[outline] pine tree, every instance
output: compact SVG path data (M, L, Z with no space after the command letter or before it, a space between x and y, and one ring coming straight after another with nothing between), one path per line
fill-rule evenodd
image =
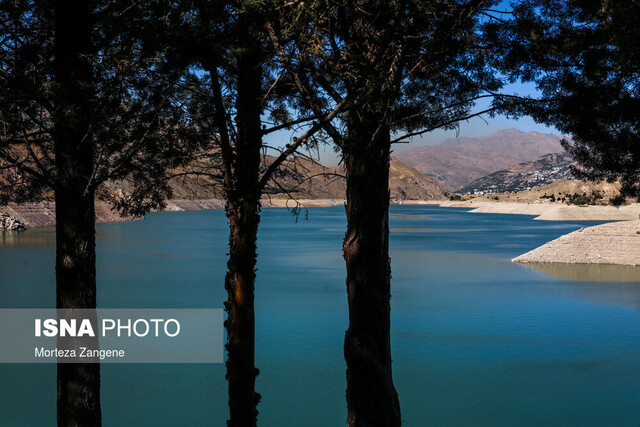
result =
M357 1L315 1L313 8L301 4L293 5L288 20L281 21L281 26L303 37L293 40L279 37L274 27L271 36L282 63L295 77L293 82L303 98L305 107L317 114L329 105L344 105L336 122L326 124L323 129L340 149L345 167L347 184L347 229L343 249L347 270L347 290L349 305L349 327L346 333L344 350L347 367L347 386L348 426L399 426L401 422L399 399L393 383L390 338L390 317L391 273L389 253L389 158L392 145L437 128L454 129L459 121L487 111L470 111L476 99L492 96L502 85L494 76L481 41L481 18L492 19L491 1L450 2L357 0Z
M203 1L177 6L186 18L166 30L174 53L173 67L192 70L188 87L193 96L188 105L189 121L209 137L210 144L200 150L198 164L188 168L185 173L204 174L222 186L229 229L229 253L225 282L228 298L225 302L227 339L227 373L230 415L228 426L253 426L257 424L259 396L255 389L255 381L259 372L255 365L255 313L254 304L257 251L257 240L262 194L274 181L274 174L286 159L294 155L299 148L309 144L314 133L335 116L337 109L322 111L311 117L295 117L289 100L292 96L286 73L273 62L274 54L266 29L268 22L282 12L276 3L258 0L240 0L231 2L211 2ZM280 151L272 162L266 163L263 153L267 148L262 136L277 130L290 129L297 124L307 124L307 130Z
M146 185L161 181L169 166L179 164L183 150L187 150L187 141L197 141L192 128L183 126L176 86L181 76L162 71L162 53L146 47L145 40L152 38L145 32L161 15L160 4L155 2L130 4L68 0L47 3L18 0L0 3L0 121L0 159L8 170L8 198L38 195L38 191L24 192L23 188L53 190L56 204L56 307L61 308L96 308L95 197L96 189L107 180L127 179L135 185L145 184L147 197L145 204L134 209L139 213L158 205L170 191L167 185ZM58 425L101 425L99 364L58 364ZM127 200L119 200L119 206L127 206Z
M491 25L490 40L496 53L495 59L504 73L513 79L536 83L542 95L517 104L514 114L530 114L539 122L554 126L562 132L573 137L562 142L566 150L576 158L581 166L573 171L578 177L596 180L621 180L622 184L620 203L625 195L640 199L640 135L638 121L640 114L640 79L638 74L640 49L637 42L639 29L640 7L636 2L592 1L583 0L567 2L552 0L520 1L514 9L512 17L503 23Z

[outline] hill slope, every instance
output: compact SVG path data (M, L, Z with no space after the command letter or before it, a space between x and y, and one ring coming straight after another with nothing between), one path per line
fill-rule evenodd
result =
M565 153L548 154L530 162L524 162L496 172L483 177L461 188L458 192L465 194L480 194L491 193L512 192L525 190L549 184L559 179L571 179L573 178L570 170L571 166L576 164L573 158L569 155Z
M603 198L599 200L599 204L608 204L611 198L616 197L619 193L620 183L609 183L605 181L598 182L575 180L559 179L553 183L523 191L499 193L474 197L472 201L495 201L496 196L500 202L511 202L544 204L553 203L549 198L553 194L556 204L563 204L562 199L575 194L579 195L584 194L588 195L595 191L601 194ZM464 200L470 197L463 196Z
M543 134L536 132L523 132L516 129L507 129L497 131L482 137L449 139L436 146L416 147L396 154L400 161L435 179L447 189L456 190L486 175L522 162L528 162L549 153L558 153L564 151L560 144L561 136L550 134Z
M343 167L328 168L316 162L302 158L294 161L290 160L285 161L274 175L275 181L270 182L265 192L269 196L275 198L286 198L289 194L298 199L344 199L346 195L346 186ZM446 190L433 180L401 162L395 158L391 158L390 171L390 188L392 200L442 200L446 198ZM174 199L195 200L222 199L223 195L221 183L204 175L184 176L170 182ZM96 198L107 201L114 197L120 197L132 190L130 183L126 181L106 182L100 189ZM274 157L265 155L264 162L265 168L274 161ZM53 202L53 194L47 194L41 197Z

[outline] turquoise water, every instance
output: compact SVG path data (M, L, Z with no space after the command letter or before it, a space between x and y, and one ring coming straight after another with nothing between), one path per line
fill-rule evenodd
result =
M554 238L588 224L541 222L526 216L469 213L464 210L425 206L391 208L392 304L392 346L395 382L400 398L404 423L408 426L478 425L489 426L590 425L617 426L640 425L640 283L631 282L639 276L634 268L619 276L610 270L563 268L541 272L508 260ZM308 220L296 219L284 209L265 209L260 231L258 277L256 294L258 390L262 395L259 418L260 426L342 426L346 417L344 363L341 346L348 321L341 244L345 225L344 208L310 208ZM165 307L222 308L227 236L226 222L222 211L150 214L143 222L98 225L98 266L99 306L107 308ZM227 411L224 365L102 365L103 418L105 425L225 425ZM0 307L49 307L54 300L53 253L53 230L34 230L21 234L0 234ZM55 365L0 365L0 425L55 425ZM601 279L611 276L614 282L571 280L571 276Z

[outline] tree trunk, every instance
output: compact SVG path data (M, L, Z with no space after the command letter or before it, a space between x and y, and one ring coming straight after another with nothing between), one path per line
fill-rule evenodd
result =
M88 184L93 171L94 157L93 139L91 132L92 67L88 55L91 51L91 17L88 3L80 0L58 0L55 4L55 77L56 87L54 120L55 124L54 137L57 178L55 191L56 207L56 301L58 308L96 308L95 226L94 191ZM100 391L100 364L58 364L57 399L57 417L59 426L101 426Z
M229 385L229 396L230 418L227 425L237 427L256 426L257 418L257 405L261 396L255 392L255 379L259 372L255 367L255 328L254 295L257 232L259 223L260 197L261 192L259 187L260 155L262 145L261 124L262 73L261 56L259 49L247 49L238 59L237 118L238 134L234 162L234 176L226 187L227 199L226 211L230 229L228 271L226 277L225 286L228 293L228 301L224 304L228 315L226 323L228 338L227 378Z
M61 188L56 191L56 295L58 308L96 308L95 243L95 219L93 193L89 196L83 196L81 192ZM58 363L57 395L58 426L101 426L100 389L100 365L96 363L80 363L76 364ZM77 176L71 175L67 178L77 180Z
M390 275L388 210L389 206L389 173L390 137L388 128L375 138L372 134L379 121L370 120L357 123L348 123L349 138L343 151L346 169L347 191L347 231L344 242L344 254L347 270L347 287L349 307L349 327L346 332L344 349L347 366L347 387L348 425L361 427L378 426L401 426L399 401L392 377L390 338Z
M226 363L229 392L229 401L230 413L229 426L256 426L257 407L260 397L255 391L255 381L258 371L255 367L255 328L254 295L257 232L259 220L256 203L251 201L242 201L238 203L227 202L227 214L230 229L228 269L225 286L228 292L228 300L225 305L228 315L226 326L228 334L228 342L226 346L228 353L228 358Z

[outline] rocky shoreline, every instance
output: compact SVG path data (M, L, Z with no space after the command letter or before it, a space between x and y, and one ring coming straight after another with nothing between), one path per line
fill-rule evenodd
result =
M513 262L524 263L555 263L578 264L608 264L636 266L640 265L640 220L614 222L581 229L562 236L518 257L512 259Z
M391 200L392 204L401 205L438 205L446 207L472 208L472 213L492 213L534 215L540 220L569 221L617 221L593 227L585 228L563 236L511 260L520 263L609 264L635 266L640 264L640 205L636 204L618 208L607 206L590 206L584 207L539 203L525 203L428 201L410 200ZM0 211L0 230L22 230L26 228L55 226L55 204L51 202L20 204L11 204ZM262 201L263 208L295 208L299 202L302 207L327 207L344 205L345 199L311 199L299 200L267 198ZM167 204L166 211L187 211L224 209L225 201L220 199L191 200L187 199L172 199ZM134 221L134 217L121 217L107 202L97 201L96 206L97 223Z
M2 213L0 216L0 230L18 231L22 231L26 230L25 224L17 218L11 216L7 213Z
M46 201L35 203L27 203L19 204L11 203L6 206L0 207L0 215L8 217L21 223L26 229L37 227L48 227L55 226L55 203ZM96 201L95 209L97 222L101 223L114 222L122 222L135 220L135 218L129 217L122 217L119 213L112 210L111 206L108 202L100 201ZM0 221L0 230L12 230L7 227L8 222L4 222Z
M632 204L620 207L594 205L586 206L568 205L560 203L531 203L472 201L449 201L440 203L441 207L472 208L471 213L489 213L531 215L537 220L556 221L623 221L638 220L640 216L640 204Z
M12 204L0 208L0 212L18 222L27 228L55 226L55 202L40 202L38 203ZM262 202L262 208L268 208L323 207L342 206L347 202L343 199L303 199L297 200L277 198L264 198ZM164 211L184 211L217 210L224 209L225 203L224 199L170 199ZM123 222L136 220L136 218L120 216L118 212L113 211L109 202L96 201L96 218L98 223ZM392 200L391 204L408 205L439 204L443 201L399 200ZM0 230L10 230L4 224L0 221Z

